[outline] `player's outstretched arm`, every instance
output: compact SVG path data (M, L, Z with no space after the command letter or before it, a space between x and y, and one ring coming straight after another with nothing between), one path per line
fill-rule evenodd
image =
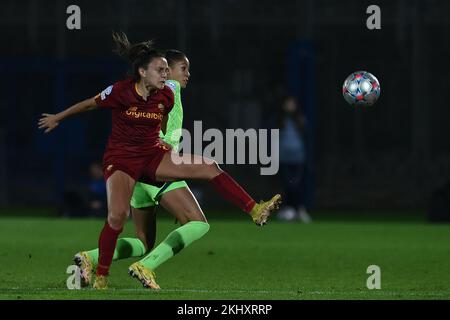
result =
M89 111L95 109L97 105L94 97L80 102L56 114L51 114L43 113L38 123L40 129L45 129L45 134L56 128L59 124L59 122L68 117L82 112Z

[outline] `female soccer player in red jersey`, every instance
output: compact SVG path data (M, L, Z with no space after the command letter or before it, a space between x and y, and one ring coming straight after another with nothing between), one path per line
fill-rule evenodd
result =
M130 266L129 273L140 281L146 288L159 289L159 285L155 281L155 271L158 267L177 253L205 235L209 230L209 225L197 201L185 181L166 182L162 187L158 187L140 182L136 183L131 201L131 212L136 231L136 238L118 238L112 261L133 257L141 257L141 260ZM174 106L170 112L164 129L160 133L160 138L171 148L177 151L180 141L183 118L183 110L181 96L182 89L186 88L190 75L190 61L183 52L176 50L168 50L164 52L169 65L168 79L165 84L173 90L175 97ZM182 225L174 230L153 250L156 234L156 207L160 203ZM98 248L92 250L78 252L73 259L81 272L82 286L90 284L93 273L98 263ZM145 252L149 253L144 257Z
M184 154L182 160L178 154L171 154L170 149L160 142L159 135L161 124L174 105L174 96L172 90L165 85L168 67L164 54L153 48L150 41L131 45L125 35L114 34L113 38L117 46L117 52L128 59L132 67L133 77L117 82L94 97L80 102L57 114L43 114L38 126L47 133L56 128L63 119L78 113L98 108L109 108L112 112L112 129L103 159L104 174L107 186L108 216L99 238L99 262L93 287L97 289L107 288L107 278L118 236L121 232L129 214L129 204L136 181L152 184L188 179L200 179L209 181L217 192L223 197L233 203L245 212L250 214L257 226L265 224L271 212L278 207L281 196L276 194L272 199L258 204L247 194L243 188L214 162L206 161L202 156ZM191 159L190 163L182 163L185 158Z

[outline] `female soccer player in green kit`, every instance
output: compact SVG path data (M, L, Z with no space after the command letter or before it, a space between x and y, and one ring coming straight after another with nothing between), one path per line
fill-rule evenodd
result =
M178 248L184 248L205 235L209 229L209 225L199 205L185 181L166 182L162 187L158 187L140 182L136 183L131 201L132 215L136 231L136 238L122 238L118 239L114 253L113 260L118 260L133 257L140 257L153 248L156 235L156 222L155 211L156 207L159 203L174 216L182 226L171 233L159 246L143 259L130 267L130 274L138 278L144 286L156 289L160 287L155 283L154 269L174 255L174 245ZM160 131L160 138L174 150L178 149L181 133L183 117L183 111L181 99L181 89L186 88L190 75L190 63L185 54L177 50L168 50L165 54L169 68L167 85L173 90L175 98L174 106L168 115L166 126ZM98 249L76 253L74 261L80 267L83 284L90 284L93 272L98 262ZM182 239L182 243L177 243L177 239ZM146 268L152 271L147 272Z

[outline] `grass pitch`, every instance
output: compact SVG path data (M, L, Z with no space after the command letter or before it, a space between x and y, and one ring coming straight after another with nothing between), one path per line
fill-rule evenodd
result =
M365 221L357 222L335 221L317 221L308 225L297 223L282 223L273 219L264 228L258 228L248 220L226 220L210 219L211 228L208 234L157 269L157 280L163 290L157 292L143 289L140 283L128 276L127 268L136 258L113 262L110 279L110 289L101 293L91 289L67 290L67 267L72 264L73 254L82 249L90 249L97 246L98 235L103 224L103 220L68 220L56 218L23 218L0 218L0 299L226 299L283 299L450 299L450 224L436 225L420 222L398 222ZM369 290L366 286L368 265L378 265L381 269L381 290ZM171 220L161 218L158 222L158 243L176 226ZM133 236L133 226L128 222L121 236Z

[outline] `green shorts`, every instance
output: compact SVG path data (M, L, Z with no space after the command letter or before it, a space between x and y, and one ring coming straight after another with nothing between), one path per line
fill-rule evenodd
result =
M130 203L132 207L137 208L141 208L153 206L157 206L159 204L159 200L163 194L176 189L187 187L187 183L184 181L176 181L174 182L169 182L165 183L162 187L155 187L155 186L139 182L136 183L133 193L132 198Z

